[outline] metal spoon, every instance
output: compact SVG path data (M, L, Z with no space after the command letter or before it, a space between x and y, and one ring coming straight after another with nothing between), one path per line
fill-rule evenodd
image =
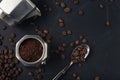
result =
M51 80L59 80L57 79L61 78L61 75L62 77L65 73L73 64L74 63L72 59L71 62L64 68ZM83 44L78 46L73 50L72 55L74 52L74 50L80 46L81 46L87 50L87 52L84 57L84 59L86 59L90 51L90 47L86 44Z

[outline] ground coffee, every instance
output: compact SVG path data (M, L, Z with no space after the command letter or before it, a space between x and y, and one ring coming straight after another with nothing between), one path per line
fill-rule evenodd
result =
M19 50L21 58L26 61L29 62L33 62L38 60L42 55L43 51L43 47L41 43L37 40L32 38L28 38L30 39L27 39L21 43Z

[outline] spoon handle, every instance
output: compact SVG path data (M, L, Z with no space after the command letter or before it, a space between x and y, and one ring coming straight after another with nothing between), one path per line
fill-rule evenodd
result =
M72 60L69 65L68 65L59 72L52 80L59 80L59 77L60 79L71 66L72 66L73 62Z

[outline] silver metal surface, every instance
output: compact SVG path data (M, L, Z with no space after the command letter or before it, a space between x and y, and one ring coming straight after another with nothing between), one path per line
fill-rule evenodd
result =
M24 20L25 19L32 18L30 17L37 16L41 16L40 10L34 5L36 4L34 4L29 0L2 0L0 3L0 19L7 23L9 25L11 25L9 26L16 24L14 23L18 23Z
M46 60L48 56L47 53L47 48L48 48L47 44L40 36L36 35L25 35L24 37L19 40L16 44L16 56L19 61L23 63L23 65L28 66L37 66L41 64L46 64ZM38 61L32 62L28 62L22 59L19 53L19 48L21 44L24 40L28 39L31 38L38 40L38 42L39 40L42 45L43 47L43 52L41 57L39 58L41 59L36 60Z
M59 72L52 80L59 80L60 77L65 74L66 71L72 66L74 62L72 60L68 65ZM87 52L84 57L86 59L90 51L90 47L86 44L81 44L83 45L80 45L75 48L72 53L72 55L75 49L76 51L76 48L78 48L80 46L82 46L87 49Z

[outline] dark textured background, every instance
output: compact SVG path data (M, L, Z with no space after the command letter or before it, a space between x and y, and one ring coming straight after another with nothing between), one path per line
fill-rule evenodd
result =
M72 12L68 14L65 14L61 8L55 6L55 0L33 0L34 3L38 6L42 13L42 16L38 18L34 21L40 28L41 29L46 29L46 28L50 30L50 35L53 36L52 44L48 45L50 49L56 49L57 45L59 45L63 42L67 42L68 43L75 40L80 38L78 37L81 35L85 35L88 39L91 50L89 57L88 57L86 62L82 64L83 65L79 68L78 69L77 65L73 65L68 71L66 75L64 76L64 80L74 80L72 76L71 78L72 72L74 72L80 75L81 79L82 80L93 80L96 75L99 75L102 79L103 80L120 80L120 50L120 22L120 7L116 7L118 5L120 6L120 1L118 0L113 0L116 2L111 3L109 6L109 13L111 25L110 27L106 27L105 25L106 17L106 8L102 9L99 9L98 4L99 1L106 3L108 1L106 0L94 0L91 2L88 0L79 0L81 1L79 5L75 5L70 1L72 0L57 0L66 2L68 6L72 7ZM64 53L67 57L68 58L63 61L57 56L50 55L50 56L45 67L45 72L43 73L44 79L42 80L51 80L64 66L70 62L70 58L71 52L74 48L67 48L67 49ZM4 41L4 45L9 45L7 46L11 47L8 41L9 33L14 32L15 32L17 36L16 41L17 41L23 36L26 34L35 34L34 29L28 22L25 23L21 25L17 25L12 27L8 27L6 31L0 30L0 34L4 35L5 39ZM25 68L22 64L17 65L23 67L24 71L18 78L18 80L31 80L31 76L30 78L27 74L27 72L34 69L29 68ZM64 37L61 34L62 30L66 30L68 29L72 30L73 34L72 36ZM60 28L57 23L58 17L62 17L65 21L65 26L64 28ZM46 12L43 7L43 4L48 4L51 8L52 6L52 12ZM78 15L77 13L80 8L81 6L85 12L85 15L83 16Z

